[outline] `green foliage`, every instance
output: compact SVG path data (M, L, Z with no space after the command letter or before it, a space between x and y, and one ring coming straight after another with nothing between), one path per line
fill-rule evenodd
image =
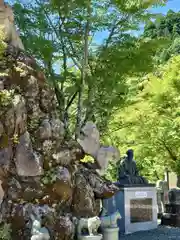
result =
M106 179L113 182L117 181L118 175L117 177L118 173L117 171L118 167L117 169L117 164L112 162L110 162L106 171L104 175L105 179Z
M46 171L43 177L42 178L42 182L44 185L53 184L56 180L56 176L57 176L56 172L57 172L55 168L51 168L50 170Z
M87 155L82 159L79 161L87 163L88 162L93 163L94 161L94 159L90 156Z
M2 60L4 52L5 52L7 45L4 41L5 36L2 28L0 26L0 59Z
M0 93L0 106L5 107L7 107L12 101L12 97L13 99L14 91L12 90L8 90L10 91L6 90L1 90Z
M147 21L151 16L147 11L150 6L156 4L161 4L165 1L160 1L150 0L145 2L133 0L126 1L102 0L81 1L79 0L60 1L53 0L49 3L42 0L35 0L28 4L16 3L14 6L16 18L16 22L21 32L21 37L25 46L29 53L37 59L45 71L50 83L54 86L59 105L60 115L61 119L66 123L67 127L73 134L76 123L76 119L79 109L78 95L80 94L82 103L81 110L81 125L88 120L95 120L101 130L105 130L109 119L117 108L123 106L126 99L127 87L126 80L128 75L139 74L151 71L153 66L152 61L152 57L156 51L160 42L152 40L143 39L139 40L132 36L131 32L139 29L140 24ZM95 36L101 32L107 32L107 37L103 39L101 44L97 44ZM87 48L85 51L85 40L88 36ZM86 61L86 67L84 64L86 54Z
M0 240L11 240L11 225L6 223L0 226Z
M170 87L167 82L167 78L172 80L172 76L163 76L163 80L159 83L162 76L161 72L166 71L167 66L153 74L146 75L154 70L159 59L169 60L172 53L179 53L179 25L174 23L180 18L170 11L166 17L159 18L154 22L148 21L158 17L147 10L153 6L162 5L167 1L153 0L142 1L138 0L91 0L86 1L78 0L53 0L49 1L39 0L33 0L29 3L22 3L18 0L14 6L17 24L20 29L23 42L28 52L35 57L44 70L50 84L54 87L59 106L59 116L72 136L75 131L80 117L80 126L88 120L95 121L100 129L104 142L119 145L122 153L129 147L134 147L140 172L153 181L163 175L163 167L167 166L178 171L178 166L172 158L167 148L176 155L174 147L177 143L174 126L163 113L164 109L172 111L168 104L172 104L175 97L171 92L166 92ZM110 163L106 177L112 180L116 179L115 165ZM42 180L46 184L55 182L53 170L47 172ZM134 33L139 30L140 26L147 23L143 36L137 38ZM101 33L107 35L98 44L96 35ZM162 90L162 81L164 86L168 86L162 95L156 89ZM169 46L162 51L162 46ZM86 157L85 161L90 161Z
M38 120L36 116L32 117L31 116L31 119L29 119L28 124L27 128L28 126L28 131L31 132L33 132L37 130L39 126L40 122L39 118ZM35 140L36 139L32 139L33 143Z
M151 39L156 39L160 37L163 37L169 40L169 42L165 48L164 47L159 50L157 54L157 60L161 62L161 63L165 62L169 59L174 55L178 55L180 52L179 44L180 40L180 12L175 12L171 10L169 10L166 16L161 16L154 21L155 22L150 21L150 22L146 24L145 29L143 35L143 37L148 37Z
M152 181L163 178L165 168L175 171L178 174L180 174L180 157L179 153L180 139L180 96L179 98L180 91L179 74L180 60L180 56L176 56L169 60L167 64L161 67L156 71L146 76L143 80L139 81L142 87L138 91L138 85L136 91L135 98L132 97L127 106L122 112L114 116L109 127L109 133L114 144L119 144L122 152L130 148L134 148L136 160L141 173L147 177ZM107 133L107 138L109 138Z

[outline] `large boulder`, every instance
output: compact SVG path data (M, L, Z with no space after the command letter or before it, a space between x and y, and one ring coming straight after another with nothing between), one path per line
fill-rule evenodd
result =
M60 121L57 106L57 102L54 91L47 85L43 74L32 58L8 44L8 47L4 53L4 57L0 64L1 77L0 80L0 178L2 185L2 189L0 189L0 199L2 199L0 217L0 223L12 223L12 240L22 240L31 238L32 229L36 220L43 228L38 230L40 233L44 231L48 232L52 239L69 240L74 239L75 231L75 226L74 217L93 217L98 215L100 211L100 199L110 197L115 194L118 190L113 184L102 179L95 170L88 167L79 161L85 156L85 152L95 157L101 169L105 169L108 166L106 160L103 164L103 159L113 154L108 155L109 148L100 146L99 141L99 133L95 125L88 123L83 130L85 136L77 141L66 137L64 123Z
M102 146L100 143L100 135L96 125L92 122L87 122L83 128L81 130L79 138L77 140L78 142L81 146L86 154L91 156L92 157L93 157L96 162L97 169L101 170L98 172L102 174L103 174L107 168L108 166L109 160L117 161L120 157L119 151L117 148L110 146Z

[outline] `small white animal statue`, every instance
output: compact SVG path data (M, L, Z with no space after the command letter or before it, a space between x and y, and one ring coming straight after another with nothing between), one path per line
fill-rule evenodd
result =
M41 227L41 223L40 220L35 219L35 218L31 213L31 219L33 220L32 224L31 235L31 240L50 240L50 236L48 231L45 227Z
M87 218L81 218L78 223L78 226L77 231L78 235L81 235L82 233L82 229L84 228L88 229L89 234L90 236L94 235L98 235L97 231L101 224L100 218L96 216L97 217Z
M101 222L101 227L104 228L116 228L117 226L117 220L122 218L119 212L120 211L117 211L113 213L113 214L105 216L101 216L100 218Z

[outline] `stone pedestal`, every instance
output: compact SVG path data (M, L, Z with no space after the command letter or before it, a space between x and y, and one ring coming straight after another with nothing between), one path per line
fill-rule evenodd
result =
M164 225L172 226L176 227L180 227L180 204L173 203L169 203L165 205L165 212L162 216L161 220L161 224Z
M92 235L82 236L78 236L78 240L102 240L102 235L100 234L98 235Z
M139 231L151 230L157 228L157 201L156 190L155 185L151 184L145 185L128 185L120 186L120 191L116 195L109 199L103 200L103 206L107 211L108 216L117 210L118 210L123 218L118 221L119 232L127 234Z
M165 212L162 216L161 220L161 224L164 225L172 226L176 227L180 227L180 189L171 189L170 191L169 189L168 196L169 201L166 205L165 203Z
M104 228L103 231L103 240L118 240L119 238L119 228Z

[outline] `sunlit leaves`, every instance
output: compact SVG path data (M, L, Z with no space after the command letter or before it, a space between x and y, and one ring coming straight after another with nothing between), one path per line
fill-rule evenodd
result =
M180 52L179 44L180 40L179 41L180 35L180 12L175 12L171 10L169 10L167 14L168 15L158 17L155 21L151 21L146 24L144 34L142 34L146 37L154 38L163 37L169 39L169 44L167 44L167 46L162 48L158 53L157 51L157 61L161 62L161 63L165 62L174 55L178 55Z
M115 132L111 134L111 138L116 140L116 145L119 141L120 148L124 151L129 147L135 148L136 159L142 173L150 179L154 180L163 176L163 172L165 168L175 171L179 174L180 173L179 162L180 156L179 152L180 148L180 96L180 75L179 71L180 65L180 56L172 58L166 65L162 66L156 71L146 76L146 80L143 89L139 90L137 97L140 95L139 100L132 103L114 117L111 122L112 126L119 124L119 128Z

